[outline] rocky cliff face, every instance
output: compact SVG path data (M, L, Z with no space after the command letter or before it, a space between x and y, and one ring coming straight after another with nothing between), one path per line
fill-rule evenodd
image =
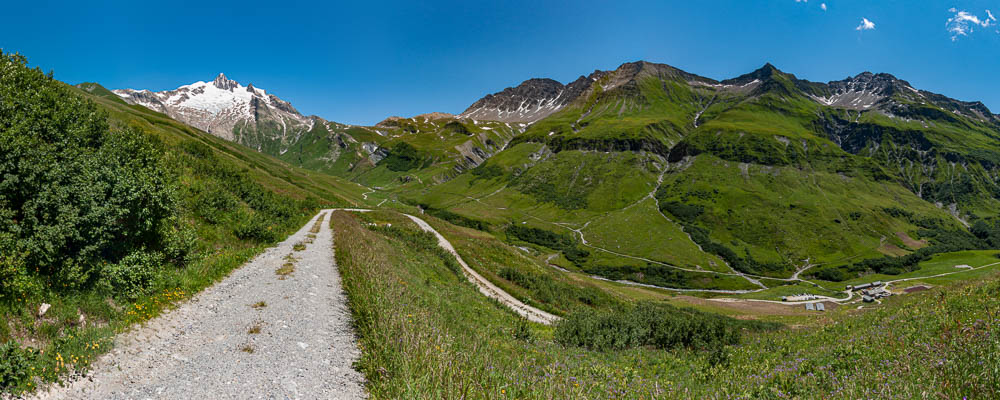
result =
M582 76L573 82L566 85L551 79L528 79L516 87L507 88L500 92L487 95L470 106L458 117L479 120L490 120L511 123L524 123L529 124L546 117L558 111L577 98L587 90L600 73L596 72L589 77Z

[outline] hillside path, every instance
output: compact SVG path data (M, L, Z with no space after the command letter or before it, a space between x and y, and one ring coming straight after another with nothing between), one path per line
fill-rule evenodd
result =
M494 284L467 265L450 242L423 219L409 214L405 214L422 229L435 235L441 247L453 255L461 266L467 277L472 283L476 285L481 293L486 296L495 299L504 304L519 314L531 321L543 324L552 324L560 320L558 316L528 305L519 300Z
M267 250L229 276L171 311L117 338L115 348L96 362L88 376L36 396L45 399L364 399L363 377L351 367L360 355L351 325L351 317L335 263L332 232L328 224L330 211L325 210L285 241ZM292 274L281 281L275 271L286 262L283 258L290 254L299 259ZM321 216L322 222L314 241L301 251L293 251L294 244L306 241L314 224ZM252 335L250 328L260 325L260 332ZM267 306L252 307L262 301Z

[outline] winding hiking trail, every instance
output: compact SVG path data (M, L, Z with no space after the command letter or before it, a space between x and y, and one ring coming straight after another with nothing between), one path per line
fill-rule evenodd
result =
M497 286L468 266L448 240L422 219L408 214L404 214L414 222L422 229L435 235L439 242L439 246L453 255L461 266L469 280L477 286L481 293L488 297L493 298L504 304L529 320L535 322L545 324L551 324L559 320L559 317L534 307L525 304Z
M438 245L453 256L462 268L467 279L476 286L483 295L492 298L533 322L549 325L559 321L560 317L524 303L494 284L471 268L460 256L452 244L429 224L421 218L408 214L402 214L410 219L424 231L432 233L438 240ZM370 212L375 210L358 208L343 208L334 210L350 212Z
M221 281L176 308L117 338L115 348L95 363L91 372L64 387L54 387L35 396L41 399L357 399L366 397L362 375L351 367L360 355L351 325L351 316L334 259L333 238L328 222L331 210L325 210L285 241L265 251ZM297 259L294 272L282 279L276 273L290 253ZM295 243L306 242L317 219L320 224L314 241L301 251L293 251ZM252 333L252 328L259 326L259 333Z

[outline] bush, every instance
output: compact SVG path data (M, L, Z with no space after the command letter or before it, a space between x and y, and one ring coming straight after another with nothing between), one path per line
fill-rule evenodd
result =
M661 211L666 211L673 215L680 220L686 223L693 223L695 219L703 213L705 209L701 206L696 204L691 205L675 201L661 203Z
M643 346L651 346L661 349L671 349L685 347L699 349L711 349L738 343L743 330L761 330L778 328L777 324L752 321L743 321L719 315L650 302L641 302L637 305L624 310L602 311L582 309L571 314L556 325L555 338L560 344L584 347L594 350L618 350Z
M234 219L233 224L233 231L237 238L244 240L249 240L261 243L269 243L275 241L278 237L273 227L266 218L257 213L246 211L241 211Z
M560 250L575 246L575 243L571 236L564 234L559 234L542 229L521 226L515 224L508 227L506 230L508 234L522 241L532 243L553 249Z
M18 389L23 390L29 389L25 386L29 381L31 375L30 368L36 357L35 352L22 349L14 340L0 345L0 393L5 392L14 392Z
M157 252L149 252L141 250L130 254L117 263L106 266L102 274L106 286L116 295L124 299L134 300L148 293L158 270L163 266L163 255Z
M187 140L182 143L181 147L183 151L197 158L207 160L211 160L215 159L212 149L207 145L199 141L193 140Z
M550 248L550 249L562 251L568 260L577 265L582 265L590 255L589 251L577 247L576 242L573 237L567 234L559 234L549 231L541 229L521 226L515 224L510 226L506 229L506 233L516 239Z
M178 266L185 266L194 261L198 257L196 252L198 240L197 234L193 228L176 220L171 224L165 226L165 232L162 234L163 238L163 252L166 260Z
M882 210L892 217L899 218L912 219L914 215L912 212L896 207L886 207Z
M400 172L407 171L420 167L428 160L420 154L418 150L408 143L404 142L399 142L390 150L388 155L379 162L380 165L383 164L391 171Z
M478 230L483 231L487 231L489 228L489 224L483 221L478 220L466 217L446 210L436 209L428 207L423 207L426 209L426 213L456 225Z
M827 267L816 270L813 276L818 279L835 282L839 282L844 281L850 279L850 275L842 269L834 267Z
M515 339L525 341L530 343L534 341L534 337L530 329L530 325L527 318L522 317L517 319L515 323L513 335Z
M212 186L204 185L194 189L199 191L193 198L193 203L192 208L195 214L211 224L218 224L224 222L227 215L237 208L239 203L236 197L235 197L226 190L217 186Z
M22 298L37 292L39 288L36 282L28 273L27 268L24 262L24 254L17 254L14 249L14 245L11 234L0 233L0 301L7 302Z
M55 287L75 290L96 282L102 261L116 262L132 251L157 245L162 222L176 212L172 177L161 161L162 145L153 138L129 128L112 132L106 121L106 115L100 112L92 102L82 99L61 83L35 69L28 69L24 57L0 54L0 176L4 177L0 183L0 234L6 234L12 245L7 251L25 256L22 266L34 267L26 273L49 280Z
M765 262L757 261L750 255L748 248L745 252L745 257L741 257L734 251L728 247L712 240L709 236L709 231L695 225L686 223L681 223L684 231L690 235L692 240L701 246L703 250L709 253L715 254L724 260L733 268L741 272L757 275L780 274L787 272L792 268L786 263Z

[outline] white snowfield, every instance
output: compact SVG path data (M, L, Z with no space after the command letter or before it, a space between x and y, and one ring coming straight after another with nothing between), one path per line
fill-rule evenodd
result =
M311 130L313 122L310 118L289 110L293 110L290 104L267 92L252 85L244 86L220 74L211 82L200 81L190 84L181 86L174 90L155 92L147 90L119 89L111 91L129 103L141 105L152 110L164 113L180 121L229 140L233 140L233 130L235 126L255 122L254 102L259 107L263 108L284 127L287 135L288 125L301 126L304 131Z

